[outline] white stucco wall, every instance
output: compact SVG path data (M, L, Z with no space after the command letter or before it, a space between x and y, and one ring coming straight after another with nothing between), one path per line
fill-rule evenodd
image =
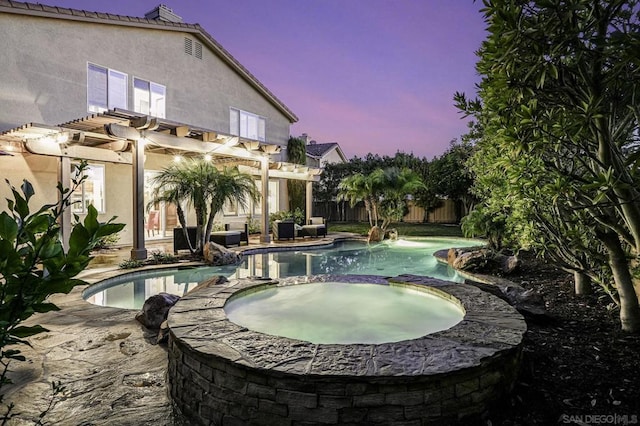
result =
M223 132L229 132L229 107L239 108L265 117L267 142L285 145L289 136L289 120L270 102L204 45L202 60L184 53L184 37L195 39L195 35L181 31L141 28L100 24L0 13L0 78L0 131L31 122L55 125L87 115L87 62L126 73L129 79L128 84L129 109L133 109L133 78L136 77L165 85L167 89L166 118L172 120Z
M133 78L137 77L167 86L166 119L227 133L229 129L229 108L234 107L265 117L267 142L285 146L289 137L289 119L272 103L204 45L202 60L184 53L184 37L201 42L197 34L181 31L99 24L4 13L0 15L0 132L29 123L56 125L88 115L87 108L87 63L92 63L128 74L128 108L133 110ZM0 157L0 175L19 187L23 178L30 179L35 189L34 206L55 202L57 198L56 186L58 179L59 158L28 154ZM105 212L99 219L106 220L114 216L127 225L121 233L120 244L132 243L132 174L130 165L105 164ZM172 158L149 154L144 169L159 170ZM0 181L0 210L6 210L4 199L11 195L7 185ZM279 208L284 208L286 201L281 195Z

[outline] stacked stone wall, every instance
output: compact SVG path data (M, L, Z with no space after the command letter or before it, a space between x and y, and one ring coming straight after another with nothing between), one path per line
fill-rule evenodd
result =
M410 286L426 291L455 303L465 311L464 319L452 328L411 340L378 344L317 344L259 333L229 322L223 308L228 299L273 286L302 285L302 278L296 277L270 282L246 279L233 281L202 289L183 297L170 311L168 320L170 331L168 380L170 393L176 405L192 423L206 425L310 425L314 424L405 425L447 424L481 414L511 388L517 374L520 359L522 338L526 328L523 318L505 302L476 288L417 276L406 276L389 279L367 276L317 276L315 280Z
M364 425L389 424L405 425L446 424L471 416L477 416L486 410L488 404L500 398L511 387L519 365L519 348L503 352L475 367L453 373L418 377L389 377L381 378L301 376L280 374L267 370L260 371L225 360L207 356L184 345L172 338L170 342L169 361L170 394L185 416L201 424L231 425L358 424Z

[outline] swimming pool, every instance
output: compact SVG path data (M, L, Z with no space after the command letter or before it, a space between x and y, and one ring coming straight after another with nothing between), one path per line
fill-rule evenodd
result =
M405 274L424 275L449 281L462 282L463 280L454 270L445 265L438 263L433 255L435 251L455 247L462 247L478 244L475 240L459 238L417 238L391 241L370 245L365 242L350 240L337 242L329 247L297 249L282 251L270 251L244 255L242 262L238 265L230 265L219 267L193 267L151 270L127 274L104 281L88 288L83 294L84 299L96 305L116 307L126 309L140 309L146 299L155 294L165 292L182 296L199 283L213 275L224 275L230 279L260 276L276 278L322 274L350 274L395 276Z

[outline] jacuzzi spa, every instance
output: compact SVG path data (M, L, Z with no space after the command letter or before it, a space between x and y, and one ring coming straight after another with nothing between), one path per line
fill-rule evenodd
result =
M417 425L431 423L445 424L482 413L489 404L510 390L516 375L521 351L521 341L526 328L523 318L507 303L474 287L420 276L406 275L390 278L366 275L315 275L283 278L276 280L250 278L234 279L227 283L200 287L180 300L170 311L169 379L170 393L182 413L194 424L233 424L282 425L305 424Z

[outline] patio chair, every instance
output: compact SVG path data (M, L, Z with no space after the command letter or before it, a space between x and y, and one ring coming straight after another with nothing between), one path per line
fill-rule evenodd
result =
M150 232L153 237L154 236L156 231L159 231L159 211L157 210L153 210L149 211L147 220L146 225L147 235L148 237Z
M295 223L292 221L280 221L276 220L273 225L274 225L272 231L274 240L287 239L291 239L295 240L296 233L295 228Z
M189 245L184 235L182 228L178 227L179 228L173 228L173 245L174 253L176 253L180 250L189 250ZM187 227L187 231L188 237L194 247L195 247L196 235L196 227Z

